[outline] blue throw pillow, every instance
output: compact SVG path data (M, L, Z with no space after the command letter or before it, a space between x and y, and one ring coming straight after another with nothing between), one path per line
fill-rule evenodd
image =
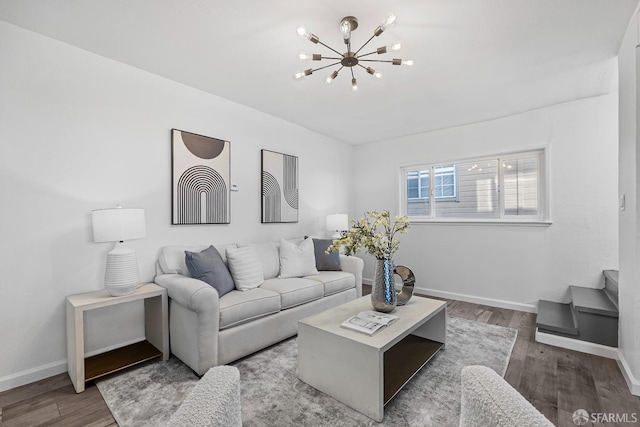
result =
M317 271L341 271L340 264L339 253L336 251L328 253L330 254L324 253L333 242L333 239L313 239Z
M192 277L204 281L217 290L220 297L234 289L235 285L232 277L220 254L215 247L212 246L200 252L195 252L185 251L185 262Z

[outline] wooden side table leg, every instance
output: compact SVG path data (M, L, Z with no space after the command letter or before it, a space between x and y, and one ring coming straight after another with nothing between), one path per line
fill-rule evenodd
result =
M168 360L169 356L168 316L167 296L164 292L162 295L144 300L145 308L145 334L148 341L163 353L163 361Z
M73 385L77 393L85 391L85 375L84 352L84 327L83 320L84 311L74 308L68 300L66 306L66 323L67 345L67 356L68 372Z

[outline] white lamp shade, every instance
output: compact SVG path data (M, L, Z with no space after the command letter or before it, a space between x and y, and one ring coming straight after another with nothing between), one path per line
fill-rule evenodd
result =
M331 214L326 216L326 230L331 231L345 231L349 229L348 222L348 214Z
M109 242L130 240L143 238L146 236L145 215L144 209L132 208L118 208L101 209L92 211L92 220L93 226L94 242Z

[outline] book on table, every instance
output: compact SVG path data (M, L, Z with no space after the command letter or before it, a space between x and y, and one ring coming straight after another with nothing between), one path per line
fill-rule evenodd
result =
M370 336L374 334L395 322L398 318L398 316L372 311L359 312L357 315L351 317L342 323L341 327L365 334Z

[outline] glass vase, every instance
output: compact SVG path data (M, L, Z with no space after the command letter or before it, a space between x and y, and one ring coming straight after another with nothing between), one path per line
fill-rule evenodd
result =
M386 313L393 311L397 304L397 296L395 288L394 275L394 265L392 260L384 260L376 259L371 294L371 300L374 310Z

